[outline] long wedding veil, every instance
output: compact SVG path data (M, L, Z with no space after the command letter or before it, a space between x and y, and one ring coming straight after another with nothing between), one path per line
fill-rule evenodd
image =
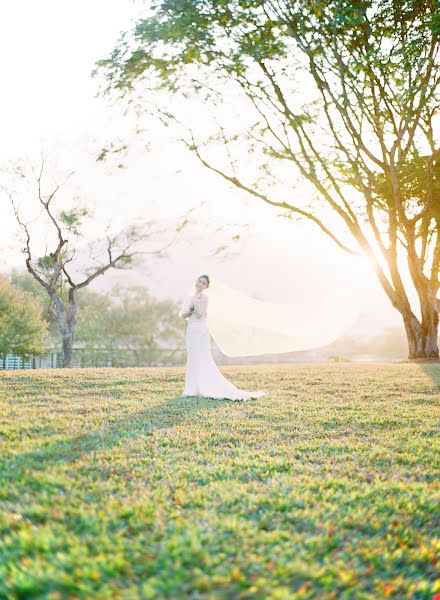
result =
M257 299L229 286L216 277L211 277L210 284L205 291L209 298L207 322L210 333L222 352L229 357L250 356L301 351L324 346L332 342L346 333L358 319L360 311L360 301L358 291L337 288L328 290L325 296L318 295L314 297L301 295L301 290L290 304L281 304Z

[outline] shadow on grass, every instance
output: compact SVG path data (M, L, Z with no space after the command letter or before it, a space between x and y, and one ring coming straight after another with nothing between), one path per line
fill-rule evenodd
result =
M440 361L421 361L417 363L420 368L427 374L438 389L440 389Z
M179 396L164 401L154 405L143 411L135 413L109 426L84 433L72 438L57 440L32 451L0 459L0 480L17 480L26 470L43 471L60 462L70 463L86 453L90 454L114 447L157 430L173 427L186 421L202 410L214 410L228 400L217 400L200 397L187 397L183 398Z

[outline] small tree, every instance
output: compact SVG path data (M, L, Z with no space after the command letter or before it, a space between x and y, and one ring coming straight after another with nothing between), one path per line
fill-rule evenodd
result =
M81 237L84 220L88 215L86 208L76 207L66 210L55 210L55 197L73 173L68 175L61 184L54 185L49 192L44 191L45 159L42 159L38 173L32 166L30 174L21 164L15 168L15 172L20 178L33 184L36 195L36 201L40 207L40 217L45 216L54 235L52 250L47 249L43 255L35 258L33 254L31 223L24 220L14 191L6 190L12 205L16 219L24 234L25 245L23 249L27 270L49 296L51 310L57 322L61 338L62 366L72 367L73 349L78 312L77 295L78 291L88 286L110 269L126 269L132 267L136 258L146 254L160 256L166 247L145 251L145 243L153 241L162 233L153 222L130 226L114 235L107 226L104 239L87 244L89 259L95 264L74 274L72 266L81 264L76 254L78 249L78 241Z
M57 320L51 305L51 300L47 292L31 274L26 270L13 268L9 275L12 286L19 289L38 302L41 308L42 316L47 324L47 343L52 347L55 343L59 336L59 329Z
M44 352L44 339L47 329L47 325L42 316L41 306L34 298L20 290L13 287L6 277L0 275L0 355L5 355L9 353L13 353L19 356L27 356Z

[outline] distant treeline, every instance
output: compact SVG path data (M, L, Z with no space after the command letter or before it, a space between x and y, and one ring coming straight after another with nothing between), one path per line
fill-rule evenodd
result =
M146 366L160 364L181 364L184 359L185 344L184 340L185 322L178 317L178 305L172 300L157 301L145 287L124 287L117 285L107 292L99 292L84 288L78 292L79 309L73 358L78 366ZM17 332L12 331L0 341L0 354L14 353L43 356L50 352L59 352L60 336L56 319L53 313L45 290L26 272L13 271L9 277L2 276L3 287L0 291L0 297L4 297L7 289L8 298L4 298L4 306L9 305L9 315L4 315L5 327L21 306L20 319L23 330L21 334L23 344L17 345ZM11 298L16 298L16 303L12 303Z

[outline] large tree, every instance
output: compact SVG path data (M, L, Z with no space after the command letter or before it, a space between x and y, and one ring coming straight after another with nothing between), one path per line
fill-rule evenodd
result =
M367 253L389 301L401 313L406 331L410 358L438 358L440 239L440 157L438 138L440 64L438 55L440 23L437 0L235 0L164 0L150 3L145 18L138 21L133 30L124 34L109 58L98 62L98 71L106 76L105 90L136 98L138 91L146 109L160 99L157 115L168 121L178 121L175 107L198 97L210 110L218 132L205 137L196 131L200 117L198 109L183 124L186 132L182 139L203 165L253 197L290 213L311 220L344 251ZM289 176L293 170L317 193L307 202L298 202L291 190L269 185L278 173L278 179ZM222 107L228 94L242 107L242 120L232 122ZM262 168L266 181L252 171L246 152L251 150L253 163ZM420 311L411 306L409 289L412 284L418 294ZM223 144L224 160L211 148L214 142Z
M13 172L21 181L26 183L26 187L5 187L4 192L9 196L17 222L23 233L25 262L27 270L48 296L50 302L49 309L57 323L61 339L62 362L64 367L71 367L73 360L73 347L77 325L78 303L78 293L111 269L126 269L132 267L136 259L146 254L160 256L167 245L162 240L163 230L153 221L146 223L139 223L113 233L108 226L101 239L88 241L84 239L84 220L89 214L88 210L80 206L77 199L67 207L56 206L58 195L72 174L72 172L59 183L51 183L45 169L45 159L42 159L38 168L26 162L15 165ZM33 198L33 203L40 209L36 218L24 215L25 210L21 204L27 197ZM45 244L41 244L40 233L34 227L40 219L45 225Z

